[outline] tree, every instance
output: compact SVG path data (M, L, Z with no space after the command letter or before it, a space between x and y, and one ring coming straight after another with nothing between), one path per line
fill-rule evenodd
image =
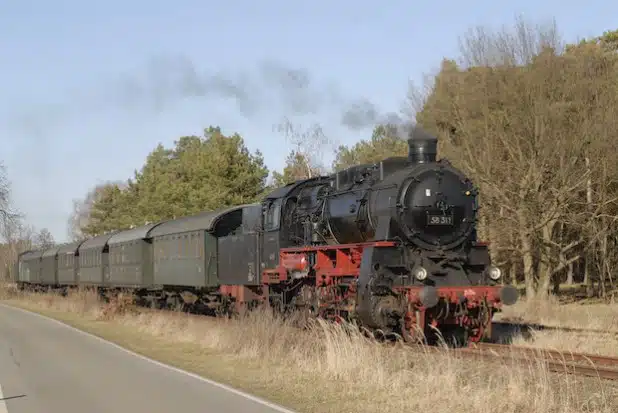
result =
M269 172L264 163L262 153L258 150L252 155L244 144L243 138L237 134L225 136L218 127L210 127L204 131L205 138L202 142L202 151L183 151L180 159L183 170L191 183L195 194L192 199L194 212L203 210L204 206L213 209L257 201L263 194ZM192 173L204 178L203 182L206 186L199 186L198 181L190 179ZM202 161L203 170L197 170L193 161L196 158Z
M91 212L93 204L97 198L101 196L106 187L118 186L121 190L127 187L126 183L119 181L114 182L108 182L97 185L91 190L86 195L82 200L74 199L73 202L73 210L68 220L67 227L68 236L71 241L81 241L88 237L88 234L84 233L83 229L89 225L91 221Z
M32 249L33 245L33 238L34 230L29 226L24 225L20 217L8 220L4 217L1 229L1 234L4 242L0 246L0 266L1 270L0 279L9 280L14 281L16 276L13 272L16 261L19 254L25 251Z
M273 183L274 187L282 187L297 180L306 179L319 175L324 172L324 171L317 167L311 167L311 162L307 160L304 154L292 150L286 160L286 165L281 173L274 171L273 174Z
M593 205L599 205L598 213L591 217L590 223L584 228L585 235L590 241L585 263L585 279L588 296L593 296L593 278L599 281L601 295L607 295L605 287L608 281L610 286L614 286L613 274L618 267L618 239L615 234L618 233L618 212L615 201L618 196L618 186L616 182L618 175L618 168L613 158L615 154L615 146L614 139L610 139L608 156L598 159L587 157L585 162L589 166L593 163L597 168L591 168L586 187L586 201L589 211L593 210ZM585 40L573 45L567 45L566 50L568 54L582 61L587 61L590 69L594 69L593 62L615 68L618 48L618 30L604 32L601 36ZM603 123L607 132L612 138L616 125L610 108L606 115ZM610 89L609 93L615 93L615 89Z
M341 170L351 166L361 164L374 163L391 156L406 156L408 151L407 143L399 134L396 127L392 125L379 125L374 128L370 141L362 140L350 148L343 145L339 146L333 166L333 170Z
M618 51L618 30L611 31L605 31L601 36L597 36L589 39L583 39L577 44L566 45L566 49L567 53L579 53L584 50L594 50L611 53Z
M134 218L131 214L132 210L131 205L129 188L122 189L120 185L116 184L107 184L96 191L90 208L87 225L81 228L83 234L90 236L95 236L115 231L127 229L136 226L134 222Z
M197 213L206 210L213 210L229 206L257 201L264 192L268 170L264 164L262 154L257 150L253 155L247 149L241 136L237 134L225 136L218 127L209 127L204 132L204 137L184 136L175 141L173 149L168 149L159 144L148 156L145 163L124 188L117 185L107 185L99 191L93 201L90 214L90 222L83 231L91 235L145 225L149 223Z
M431 91L415 120L441 137L440 152L471 176L480 186L484 233L492 242L493 254L502 253L503 258L522 262L527 294L545 296L552 278L569 265L583 258L583 253L592 241L582 230L612 202L586 198L588 178L601 176L603 162L590 163L587 159L609 159L616 154L614 134L618 112L616 89L616 58L606 53L588 51L584 57L575 53L563 52L554 26L532 28L519 19L514 29L493 33L480 29L470 33L462 43L462 66L451 60L445 59Z
M306 128L301 125L293 125L289 118L285 118L273 129L283 134L286 140L292 144L294 148L286 161L286 168L289 168L289 178L274 177L275 182L283 182L294 177L298 177L295 179L304 179L326 173L327 170L323 162L324 148L333 144L333 140L326 136L323 130L319 124L315 123Z
M21 218L20 214L13 210L11 204L10 187L10 183L7 176L6 169L3 163L0 161L0 224L4 225L13 226Z
M52 233L46 228L42 228L34 237L34 241L33 243L36 248L41 249L47 249L51 248L55 246L55 242Z
M160 146L149 157L143 169L136 177L136 187L139 195L138 212L151 221L196 213L205 210L212 210L233 205L255 202L263 193L268 173L260 151L251 154L245 146L242 137L237 134L225 136L218 127L210 127L204 131L204 138L193 136L183 137L175 142L175 149L167 150Z
M7 280L15 280L15 274L13 274L14 265L17 259L18 254L31 248L31 229L23 225L22 217L12 206L10 191L10 183L4 165L0 162L0 234L3 238L3 242L0 247L0 266L1 270L0 279Z

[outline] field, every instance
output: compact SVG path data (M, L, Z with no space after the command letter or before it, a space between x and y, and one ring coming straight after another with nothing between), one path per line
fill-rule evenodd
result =
M139 353L248 391L302 412L390 412L413 411L537 412L618 412L618 386L611 382L550 373L538 362L523 368L507 363L471 363L446 350L439 355L372 342L342 327L317 322L307 331L301 331L264 311L247 315L238 320L216 320L180 314L134 309L120 300L103 306L90 292L79 292L64 298L53 295L19 293L5 288L2 292L2 302L47 315L115 342ZM618 356L618 340L612 335L589 337L575 334L539 332L528 345L539 346ZM590 306L583 312L553 303L542 306L544 321L582 325L593 319L596 326L617 322L618 305ZM539 305L523 304L511 311L526 320L528 314L539 314Z

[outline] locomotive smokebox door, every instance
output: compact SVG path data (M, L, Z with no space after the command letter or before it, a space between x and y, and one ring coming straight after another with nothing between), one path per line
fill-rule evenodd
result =
M446 161L436 161L438 139L416 126L410 131L408 142L409 149L408 164L413 168L410 174L404 181L398 196L399 220L401 228L408 239L419 247L430 250L441 249L445 250L454 248L464 243L474 229L476 209L476 196L470 196L473 190L472 184L461 172Z
M475 199L466 195L469 184L460 177L456 170L446 165L427 164L426 168L422 167L409 178L402 188L400 195L400 216L402 227L412 241L425 249L452 249L465 241L473 229L475 209Z

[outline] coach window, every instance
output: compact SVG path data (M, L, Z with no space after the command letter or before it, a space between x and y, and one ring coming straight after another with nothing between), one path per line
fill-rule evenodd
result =
M190 243L192 255L192 258L199 258L199 249L197 239L197 234L195 233L191 233L191 238Z
M266 215L264 221L264 226L266 231L270 231L275 230L279 228L280 215L281 211L281 205L282 199L280 198L268 204Z
M157 253L156 256L158 259L158 261L165 260L166 258L164 243L162 239L159 239L154 241L155 248L157 249Z

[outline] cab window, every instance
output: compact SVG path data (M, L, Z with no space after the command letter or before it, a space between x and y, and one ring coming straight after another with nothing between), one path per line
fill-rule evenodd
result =
M270 231L277 230L280 224L281 208L282 199L276 199L275 201L269 202L264 210L264 231Z

